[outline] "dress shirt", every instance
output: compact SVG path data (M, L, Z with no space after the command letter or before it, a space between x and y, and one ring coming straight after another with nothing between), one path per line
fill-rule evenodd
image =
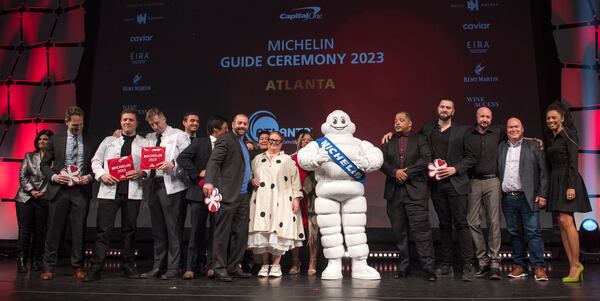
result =
M522 143L523 139L522 138L514 144L507 140L508 146L508 150L507 148L504 176L502 184L502 191L506 193L511 192L516 192L523 191L520 177L519 172L519 167L521 148Z

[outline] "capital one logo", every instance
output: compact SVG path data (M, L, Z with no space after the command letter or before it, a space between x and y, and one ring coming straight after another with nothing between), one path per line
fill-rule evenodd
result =
M259 138L259 133L263 131L278 131L282 134L284 138L287 138L289 142L294 143L293 139L295 138L297 132L301 130L307 130L309 131L313 129L309 127L280 127L277 117L271 112L266 110L260 110L252 114L249 118L249 123L248 130L246 136L250 141L258 142Z
M136 17L136 22L141 25L147 24L148 18L148 17L146 13L142 13L144 14L138 14Z
M293 21L299 20L302 21L313 20L317 19L322 19L321 7L317 6L309 6L305 7L293 9L288 13L285 12L280 14L279 18L282 20Z

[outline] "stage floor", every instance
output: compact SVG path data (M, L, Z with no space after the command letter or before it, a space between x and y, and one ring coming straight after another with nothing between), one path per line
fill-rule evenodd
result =
M191 280L178 279L174 281L126 279L120 274L116 264L104 271L102 280L91 283L76 282L70 274L70 268L64 267L57 270L58 274L54 280L41 282L38 272L17 275L14 259L0 259L0 301L25 300L125 300L129 301L172 300L317 300L325 299L351 300L391 300L395 299L420 300L579 300L587 299L600 300L600 264L586 264L585 279L583 283L566 285L560 282L560 277L566 274L567 267L564 262L550 261L549 272L550 282L536 282L532 277L510 280L506 277L499 281L494 281L479 279L471 283L461 281L458 274L455 279L441 279L436 282L428 282L423 279L421 271L414 271L407 279L393 279L394 264L390 263L379 263L374 265L382 272L382 281L359 281L350 279L347 270L345 279L338 281L322 281L317 277L309 277L305 274L297 276L284 276L279 279L260 279L256 277L224 283L204 278ZM150 262L144 261L140 270L144 271ZM506 273L510 265L504 263L503 268ZM413 266L419 265L416 261Z

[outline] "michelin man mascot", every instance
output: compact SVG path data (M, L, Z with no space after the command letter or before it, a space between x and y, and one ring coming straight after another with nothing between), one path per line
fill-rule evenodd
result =
M352 278L380 280L380 274L373 268L368 266L366 261L369 253L365 231L367 204L364 192L365 172L371 172L379 169L383 163L383 155L380 149L368 142L357 139L353 135L356 129L348 114L340 110L336 110L328 115L326 122L322 124L321 130L325 137L312 142L298 152L298 160L301 167L308 171L315 171L317 183L316 192L315 209L325 256L328 260L327 268L322 273L321 278L329 280L342 278L342 258L345 254L344 241L347 247L348 254L352 259Z

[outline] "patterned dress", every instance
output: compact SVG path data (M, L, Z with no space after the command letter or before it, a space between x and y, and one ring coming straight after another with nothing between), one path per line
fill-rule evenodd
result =
M302 198L299 173L294 161L282 151L270 160L267 152L257 155L252 162L253 177L260 180L260 186L254 190L250 202L250 213L248 247L256 254L267 252L276 255L281 255L292 248L302 246L302 242L305 238L302 222L302 214L300 209L295 215L292 210L292 200L296 198Z

